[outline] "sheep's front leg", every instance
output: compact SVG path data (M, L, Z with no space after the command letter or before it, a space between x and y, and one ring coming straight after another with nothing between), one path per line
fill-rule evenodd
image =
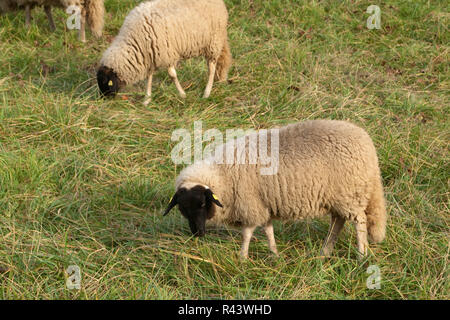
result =
M367 234L367 225L365 216L361 216L356 219L356 233L358 250L359 254L358 257L360 260L364 258L367 254L368 245Z
M175 68L172 66L168 68L168 72L170 77L171 77L174 82L177 89L181 97L184 98L186 97L186 94L183 89L177 77L177 74Z
M330 256L333 250L334 246L339 234L341 231L345 223L345 219L338 215L339 214L332 213L331 216L331 221L328 234L324 242L322 250L322 255L326 256Z
M209 76L207 85L204 92L203 98L208 98L210 95L212 89L214 78L216 66L216 61L214 60L209 60L208 62L208 66Z
M49 23L50 30L53 32L56 30L55 24L52 15L51 10L51 6L47 5L45 7L44 5L44 10L47 16Z
M277 257L278 255L278 253L274 236L273 226L272 221L270 221L264 226L264 230L268 239L269 247L270 251L276 255Z
M26 4L25 7L25 24L26 28L28 28L30 27L31 17L31 8L30 4Z
M256 227L257 226L250 226L252 227L247 226L242 229L242 233L243 239L241 248L240 255L242 259L246 259L248 258L248 254L249 244L253 233Z
M152 85L152 73L150 73L148 77L147 85L146 96L146 100L144 101L144 105L146 106L150 103L151 99Z
M86 42L85 30L86 20L86 12L84 8L81 8L80 17L80 23L79 36L79 40L82 42Z

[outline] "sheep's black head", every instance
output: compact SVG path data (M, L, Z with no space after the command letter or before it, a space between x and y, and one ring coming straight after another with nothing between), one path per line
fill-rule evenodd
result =
M100 91L102 96L109 97L114 97L122 86L123 85L122 81L118 78L117 74L110 68L105 66L101 66L97 73L97 80Z
M178 189L173 197L163 215L167 215L174 206L178 204L178 207L183 216L188 219L190 228L192 232L195 236L204 236L206 231L205 229L206 221L214 216L215 210L214 204L220 207L223 207L221 203L210 189L201 185L197 185L189 189L183 187Z

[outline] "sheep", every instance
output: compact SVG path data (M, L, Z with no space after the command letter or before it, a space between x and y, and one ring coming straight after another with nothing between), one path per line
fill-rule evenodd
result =
M278 169L272 174L262 174L263 164L261 152L256 161L250 162L250 154L255 154L256 144L252 144L258 135L261 144L262 131L239 138L245 149L238 150L239 143L232 144L229 150L231 140L216 148L216 153L221 154L225 152L230 161L223 162L215 155L194 163L183 169L178 176L175 183L175 193L163 215L167 215L176 204L183 216L188 219L191 231L196 236L204 236L206 224L218 225L223 224L241 228L243 237L240 254L243 259L248 257L249 242L256 227L262 226L268 239L270 251L278 255L273 229L273 220L282 220L289 221L331 215L331 224L322 248L322 255L327 257L331 254L339 233L347 220L355 223L359 259L366 256L368 247L367 234L375 244L384 240L387 218L382 183L376 150L370 137L363 129L349 122L332 120L310 120L285 126L266 133L267 146L273 151L278 152ZM242 155L246 156L243 162Z
M133 9L126 18L116 38L102 56L97 74L98 85L102 96L115 96L120 89L125 86L147 78L146 99L143 104L147 106L151 99L152 74L160 68L167 68L169 74L182 98L187 96L178 80L175 68L179 60L200 56L205 56L207 62L209 73L208 81L204 93L204 98L209 97L214 80L225 81L231 64L231 55L227 37L227 29L228 13L223 0L155 0L142 3Z
M1 0L0 5L0 13L24 9L25 11L25 23L26 27L30 27L31 15L31 10L36 6L43 6L49 22L50 30L55 32L56 28L51 11L51 6L58 7L67 8L71 6L76 6L80 8L80 22L79 37L80 41L85 42L85 24L87 22L92 32L97 38L101 37L104 24L104 14L105 10L104 5L104 0Z

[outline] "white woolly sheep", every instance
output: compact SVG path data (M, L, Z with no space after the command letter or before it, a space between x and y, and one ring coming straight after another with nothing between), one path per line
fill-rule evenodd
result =
M204 56L207 60L209 75L204 97L209 97L214 80L223 81L227 79L228 70L231 64L231 56L227 36L227 28L228 14L223 0L157 0L142 3L133 9L126 18L118 35L102 57L97 75L98 85L103 96L114 96L124 86L148 78L145 105L151 101L152 74L160 68L166 68L176 87L181 97L185 98L185 93L178 80L175 68L179 61L193 57Z
M52 6L56 7L67 8L70 6L77 6L80 10L80 20L79 39L85 43L85 24L87 22L93 34L97 37L101 37L104 24L104 14L105 10L104 5L104 0L0 0L0 13L18 10L25 10L25 23L28 28L31 20L31 11L34 6L43 6L48 19L51 31L56 29L54 21L52 16L51 9Z
M250 161L251 154L255 154L257 136L261 145L262 131L239 138L245 147L239 151L239 143L232 144L230 150L230 141L215 150L226 154L232 161L220 162L218 157L212 157L195 163L182 170L175 182L176 191L163 215L165 215L177 204L182 215L188 219L192 233L198 236L205 235L205 224L224 224L242 228L243 238L241 257L247 258L250 239L256 226L263 226L272 252L278 255L273 232L272 220L294 220L318 217L331 213L331 224L322 249L322 254L326 256L331 254L338 235L347 220L355 222L356 227L359 256L366 255L368 246L367 233L373 242L381 242L385 236L386 218L385 201L376 150L370 137L362 128L348 122L328 120L313 120L293 124L267 132L267 148L278 154L277 170L271 175L261 175L260 171L265 163L261 159L261 150L256 162ZM242 162L243 153L247 158Z

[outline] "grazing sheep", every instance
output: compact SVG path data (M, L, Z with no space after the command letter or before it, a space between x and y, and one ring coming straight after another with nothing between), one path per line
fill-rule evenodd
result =
M148 78L145 106L151 101L152 74L160 68L167 68L170 76L174 82L181 97L186 95L178 80L175 68L179 60L200 56L204 56L207 61L209 73L208 83L204 92L204 97L209 97L214 79L221 81L227 80L228 70L231 64L231 55L227 38L227 27L228 13L222 0L157 0L142 3L136 7L128 14L118 35L102 57L97 75L99 88L103 96L114 96L124 86Z
M344 121L322 120L312 120L289 125L267 133L267 144L272 151L278 149L278 171L271 175L263 175L258 173L262 169L261 152L256 162L245 160L245 164L237 164L232 161L219 162L213 157L194 163L183 170L176 180L175 187L176 191L163 215L165 215L177 204L183 216L188 219L192 233L198 236L205 235L205 224L224 224L242 228L243 238L241 256L247 259L249 243L253 232L257 226L263 226L269 242L269 249L277 255L277 251L273 231L272 220L294 220L331 215L331 224L321 252L326 256L331 254L338 235L347 219L356 224L358 250L361 256L366 255L368 246L367 233L373 242L381 242L385 236L386 216L385 203L376 150L370 137L365 131L355 125ZM249 142L255 141L255 135L262 136L260 132L240 138L246 148L238 151L236 142L230 154L227 150L230 142L215 149L225 151L228 157L236 159L244 154L250 159L250 152L254 153L256 145Z
M31 20L31 9L37 6L44 6L44 10L49 21L50 28L53 32L56 29L51 11L51 6L66 8L70 6L76 6L80 8L80 20L79 39L85 43L85 24L87 22L93 34L97 37L101 37L104 24L104 14L105 10L104 5L104 0L0 0L0 13L18 10L25 10L26 19L25 23L28 28Z

